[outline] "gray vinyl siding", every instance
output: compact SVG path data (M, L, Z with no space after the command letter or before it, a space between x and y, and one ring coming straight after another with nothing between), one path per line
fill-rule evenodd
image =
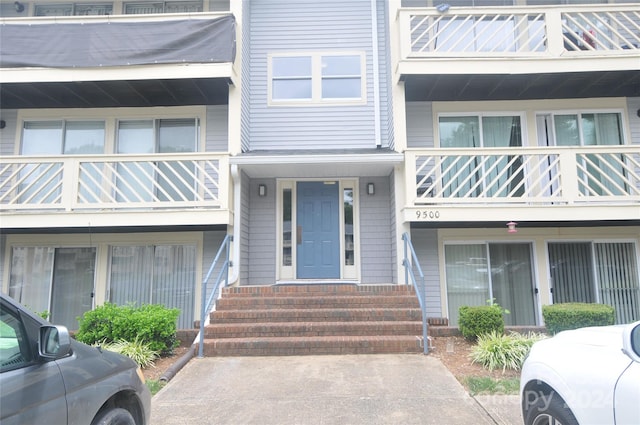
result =
M250 235L249 230L249 198L250 180L244 171L241 175L240 211L234 211L234 214L240 214L240 227L239 231L240 235L240 241L234 241L240 244L240 266L241 266L239 278L241 285L247 284L249 275L249 240Z
M276 277L276 196L276 179L251 179L248 185L249 191L249 235L248 260L249 264L248 277L248 285L265 285L274 284ZM258 184L265 184L267 188L267 197L258 197Z
M251 81L250 96L243 98L243 112L250 114L250 126L243 140L250 139L250 150L328 148L375 148L372 47L370 0L328 0L320 2L316 0L294 0L285 2L280 0L252 0L250 14L250 39L244 41L244 47L250 46L250 56L248 66ZM268 106L268 55L289 52L319 52L343 51L364 52L366 56L366 105ZM386 118L380 121L388 134L388 122ZM380 26L386 22L383 15L378 18ZM380 59L386 59L385 52L380 52ZM387 81L386 71L380 80ZM385 71L388 67L386 63L380 67ZM384 108L384 113L388 115L388 108ZM383 31L379 36L385 39ZM248 69L243 66L243 74Z
M250 49L251 51L249 24L250 12L249 1L242 2L242 33L240 42L242 43L241 72L241 109L240 126L241 150L244 152L250 150L250 132L249 134L251 111L251 94Z
M432 110L432 106L431 102L407 102L406 107L406 121L407 147L412 148L429 148L434 147L433 121Z
M0 117L5 121L6 127L0 130L0 156L15 155L17 151L16 142L17 110L0 110Z
M206 118L207 122L206 129L206 146L205 150L208 152L228 152L228 105L219 105L213 106L209 105L206 110Z
M427 317L444 317L441 307L441 299L440 278L438 262L438 238L436 229L411 229L411 240L420 263L421 268L425 276L426 298L426 303Z
M391 229L391 236L390 253L392 261L393 283L404 283L401 279L402 277L397 275L398 265L397 252L398 254L397 236L397 228L396 223L398 219L396 215L396 196L395 177L395 171L389 176L390 194L389 208L390 214L389 224Z
M392 248L393 240L393 226L391 220L391 211L392 205L391 200L390 181L388 177L376 177L374 178L361 178L360 183L360 192L359 196L360 202L360 235L361 283L366 284L389 284L394 283L393 256ZM375 183L375 196L367 195L366 191L367 183Z
M379 1L377 4L377 25L379 61L380 99L381 145L392 149L395 147L393 118L392 97L391 48L389 44L390 37L389 32L388 1Z

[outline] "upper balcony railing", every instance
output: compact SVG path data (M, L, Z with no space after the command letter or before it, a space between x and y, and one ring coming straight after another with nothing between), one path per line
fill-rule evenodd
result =
M550 58L581 55L635 55L640 51L640 3L631 4L586 6L576 5L533 7L503 7L453 8L442 14L434 8L422 8L400 9L398 15L401 49L400 60L446 57L531 57Z
M23 156L5 156L0 159L0 212L38 211L43 212L114 211L118 212L147 210L154 211L176 209L227 209L228 183L228 159L226 155L190 153L188 154L71 156L47 157Z
M566 205L583 206L589 204L609 205L636 204L640 214L640 146L596 146L592 147L518 148L503 149L493 148L481 149L472 152L468 149L411 149L406 152L407 170L414 170L414 176L407 176L407 192L413 196L412 206L431 205L512 205Z

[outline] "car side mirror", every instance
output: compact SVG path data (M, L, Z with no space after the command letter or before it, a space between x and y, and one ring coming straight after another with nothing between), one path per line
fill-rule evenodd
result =
M69 354L71 347L70 335L66 327L62 326L52 326L46 325L40 327L39 340L39 354L42 358L55 360L64 357Z
M640 322L636 322L627 326L623 333L623 350L626 355L636 362L640 362Z

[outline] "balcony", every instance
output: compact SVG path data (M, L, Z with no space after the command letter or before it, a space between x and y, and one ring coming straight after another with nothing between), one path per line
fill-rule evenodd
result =
M235 17L230 13L205 13L186 14L41 17L15 18L0 18L2 41L0 45L0 107L7 109L40 108L137 107L191 105L215 105L228 103L229 85L235 83L237 77L234 69L236 32Z
M408 100L458 100L491 99L562 98L615 96L634 96L640 93L637 74L640 69L640 4L625 4L528 7L500 7L452 8L441 14L434 8L403 8L398 10L397 19L400 49L397 67L397 77L408 82Z
M69 156L57 157L7 156L0 158L0 217L4 228L73 227L89 225L95 227L169 225L206 225L229 224L230 220L227 202L229 166L227 154L194 154Z
M640 216L640 149L636 146L599 146L595 147L578 147L483 149L470 156L470 149L411 149L406 152L407 178L408 205L404 210L404 220L411 222L442 222L535 221L539 222L566 221L639 220Z

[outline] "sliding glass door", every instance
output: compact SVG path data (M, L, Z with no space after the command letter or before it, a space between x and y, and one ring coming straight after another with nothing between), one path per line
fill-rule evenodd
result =
M517 155L493 154L483 154L482 148L514 148L522 146L521 116L440 116L439 121L440 147L445 148L466 148L470 155L451 155L444 158L441 168L442 178L444 187L443 194L450 197L506 197L521 196L524 192L524 175L521 158Z
M50 321L66 326L73 331L78 329L77 318L93 308L94 281L96 249L85 247L58 248L50 247L13 247L12 252L9 295L30 308L34 312L39 313L48 312Z
M138 305L149 304L162 304L169 308L178 308L181 312L178 321L179 328L193 328L196 276L196 247L192 245L144 245L140 246L111 246L111 256L109 292L109 301L119 305L134 303Z
M476 306L485 305L493 300L511 312L505 316L505 324L510 325L536 325L536 320L531 245L527 243L484 243L480 244L445 244L445 266L449 320L452 325L458 325L459 310L460 306Z
M548 244L550 271L554 303L578 302L591 303L602 303L610 305L615 308L617 323L627 323L640 319L640 289L638 273L638 256L635 245L630 242L553 242Z

